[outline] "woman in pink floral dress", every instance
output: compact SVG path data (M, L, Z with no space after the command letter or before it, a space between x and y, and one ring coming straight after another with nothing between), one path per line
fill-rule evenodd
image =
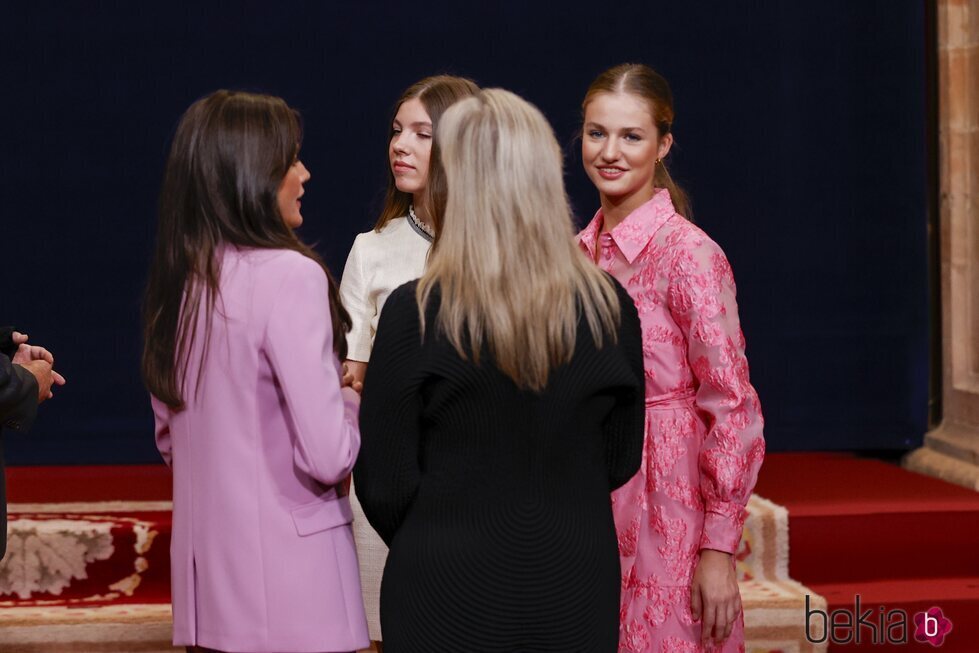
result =
M667 81L645 65L624 64L604 72L590 85L583 103L582 157L585 170L601 195L601 209L578 237L582 249L626 288L638 307L643 329L646 385L646 438L641 472L612 495L621 561L620 653L657 652L744 651L743 617L733 558L741 536L747 502L764 455L761 407L749 379L744 340L739 324L732 271L722 249L683 215L689 215L686 197L671 180L663 162L672 144L673 102Z

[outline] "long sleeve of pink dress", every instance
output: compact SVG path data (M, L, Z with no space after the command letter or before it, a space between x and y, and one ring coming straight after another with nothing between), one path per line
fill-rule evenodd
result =
M750 384L744 339L739 323L733 274L723 251L703 231L675 212L667 190L661 190L609 232L602 233L604 217L600 210L579 236L580 248L624 285L636 304L642 325L646 389L646 435L641 472L612 496L622 569L620 653L700 651L700 624L693 621L690 608L691 581L702 548L734 553L741 537L748 502L764 455L763 420L757 394ZM706 650L743 651L743 626L741 618L725 644Z

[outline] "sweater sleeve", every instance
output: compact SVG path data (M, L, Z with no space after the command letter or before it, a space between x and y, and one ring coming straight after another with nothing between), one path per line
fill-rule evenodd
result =
M0 425L14 430L28 431L34 422L37 413L38 385L34 376L25 368L19 365L13 364L7 356L0 354Z
M734 553L739 543L746 514L745 506L754 487L764 454L763 421L759 400L750 382L744 339L739 322L733 274L724 253L710 238L701 237L680 252L673 266L667 300L671 312L686 338L689 363L698 383L696 398L696 407L708 416L708 432L700 450L699 465L702 477L701 487L706 511L700 548Z
M341 300L351 317L352 326L347 335L348 359L367 363L371 357L372 341L371 325L377 309L369 295L368 280L365 269L364 235L360 234L355 240L347 257L339 289Z
M421 472L419 460L420 452L422 401L419 390L421 382L419 368L421 341L418 312L414 293L415 283L411 282L395 290L387 300L379 322L370 364L365 379L361 409L362 449L354 471L357 494L368 520L389 547L410 508L420 482Z
M634 386L622 390L604 425L606 456L610 487L613 490L623 485L637 473L641 464L645 432L645 389L641 326L636 307L627 292L616 282L620 305L620 324L617 347L618 351L625 357L634 377Z
M294 459L299 469L326 485L333 485L344 479L351 471L360 446L360 436L357 423L357 394L348 388L341 389L337 360L333 348L333 336L326 277L319 265L309 259L296 257L276 295L266 327L263 349L281 389L285 410L291 421L295 432Z
M11 326L0 327L0 354L12 359L17 352L19 346L13 342L12 335L16 328Z

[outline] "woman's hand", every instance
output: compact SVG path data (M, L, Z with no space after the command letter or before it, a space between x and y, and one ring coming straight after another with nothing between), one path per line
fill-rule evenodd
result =
M363 388L363 382L366 372L367 363L358 361L346 360L343 364L342 368L343 372L341 383L341 387L350 387L360 394Z
M731 554L703 548L693 578L691 590L691 606L694 620L701 621L702 627L702 640L705 644L711 637L719 644L730 635L742 608L740 593L731 559Z

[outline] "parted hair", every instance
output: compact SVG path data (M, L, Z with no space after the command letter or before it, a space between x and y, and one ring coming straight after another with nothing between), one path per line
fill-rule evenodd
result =
M344 359L351 320L341 304L336 284L320 257L287 226L278 207L277 193L288 170L297 160L302 135L299 115L279 97L241 92L220 90L196 101L182 116L171 145L159 199L156 243L143 304L143 336L142 375L150 392L176 411L184 408L185 374L199 316L205 320L203 349L206 355L213 313L219 297L221 265L218 249L222 246L294 250L319 263L328 279L328 298L332 316L335 352Z
M399 109L404 102L417 98L422 103L432 122L434 138L429 163L428 180L425 193L425 202L429 217L437 235L440 229L446 201L446 183L439 156L439 143L436 131L442 115L454 102L478 92L479 88L471 79L447 75L437 75L424 78L408 87L395 104L388 125L388 144L393 136L393 123ZM389 161L387 167L388 184L383 206L374 228L378 232L393 219L406 216L412 201L412 195L398 190Z
M589 86L582 104L582 121L589 103L599 94L625 92L636 96L646 102L654 124L661 137L672 133L675 112L672 92L666 79L646 64L626 63L612 67L600 74ZM655 187L668 189L674 208L682 216L692 220L691 208L689 198L683 189L674 182L663 160L656 165L653 183Z
M562 151L545 116L535 107L510 91L489 88L456 103L443 115L438 131L442 160L448 183L448 194L442 231L431 252L427 270L418 283L416 296L424 330L425 307L436 287L441 295L436 325L465 359L469 350L477 365L484 346L499 369L522 388L541 391L554 368L569 361L574 353L579 317L583 312L597 347L608 337L614 342L620 317L619 297L611 279L589 260L575 244L572 216L564 185Z

